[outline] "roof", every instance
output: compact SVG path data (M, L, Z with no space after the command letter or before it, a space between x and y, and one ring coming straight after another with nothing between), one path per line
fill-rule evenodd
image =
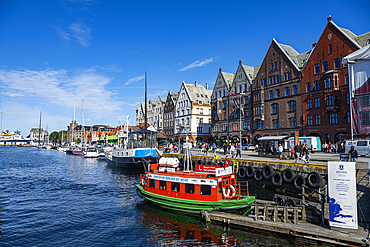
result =
M286 45L279 43L274 39L273 40L288 58L289 59L290 59L292 63L297 69L297 70L301 70L304 66L307 61L311 51L308 51L301 54L298 53L295 49L288 45Z
M266 136L258 138L257 141L282 141L289 138L289 136L287 135L283 135L285 136Z
M260 65L255 67L244 65L242 65L242 67L247 75L250 82L251 84L252 82L255 78L259 70L260 66ZM234 76L235 78L235 75Z
M227 88L230 88L235 77L235 74L225 72L221 72L221 74L223 77L227 86L229 87Z
M188 93L191 100L195 103L199 104L199 100L202 100L202 105L210 105L212 90L207 89L205 88L201 85L197 84L198 85L192 84L188 84L184 83L184 85Z

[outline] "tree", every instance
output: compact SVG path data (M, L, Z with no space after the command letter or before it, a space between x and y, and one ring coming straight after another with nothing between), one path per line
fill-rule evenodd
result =
M60 140L60 136L58 132L55 131L51 133L49 137L50 142L55 143L59 142Z
M78 144L81 143L81 138L77 138L77 142Z
M61 143L62 141L65 142L67 141L67 133L64 129L63 131L59 131L60 141ZM63 138L62 136L63 133Z

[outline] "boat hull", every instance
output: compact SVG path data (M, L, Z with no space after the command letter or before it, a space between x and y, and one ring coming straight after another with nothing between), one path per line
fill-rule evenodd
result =
M127 168L132 170L145 171L144 166L145 165L158 162L158 156L155 149L114 149L113 151L107 152L105 156L109 164L112 165L123 168Z
M140 197L144 198L147 202L153 203L164 208L188 213L199 214L204 210L209 211L226 211L236 213L246 213L251 210L251 206L255 200L255 196L247 196L243 197L239 200L234 199L230 200L210 201L204 201L183 199L160 195L153 193L145 191L141 185L137 185L137 191Z

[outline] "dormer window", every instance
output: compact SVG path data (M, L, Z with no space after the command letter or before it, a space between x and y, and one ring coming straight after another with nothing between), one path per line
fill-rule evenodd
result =
M199 94L197 92L196 96L199 97Z

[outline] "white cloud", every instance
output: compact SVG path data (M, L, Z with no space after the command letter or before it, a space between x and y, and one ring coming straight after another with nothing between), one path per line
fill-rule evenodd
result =
M142 76L138 76L130 79L124 84L125 86L135 82L137 82L143 79L144 79L145 76L144 75Z
M204 66L214 61L214 58L209 58L207 59L206 59L202 61L198 60L194 62L187 66L183 67L177 71L184 71L197 67Z
M81 23L72 23L69 27L68 31L61 30L57 28L57 30L60 36L63 40L68 40L66 41L72 40L84 46L88 46L89 45L92 38L90 37L91 28L87 27L85 24Z

